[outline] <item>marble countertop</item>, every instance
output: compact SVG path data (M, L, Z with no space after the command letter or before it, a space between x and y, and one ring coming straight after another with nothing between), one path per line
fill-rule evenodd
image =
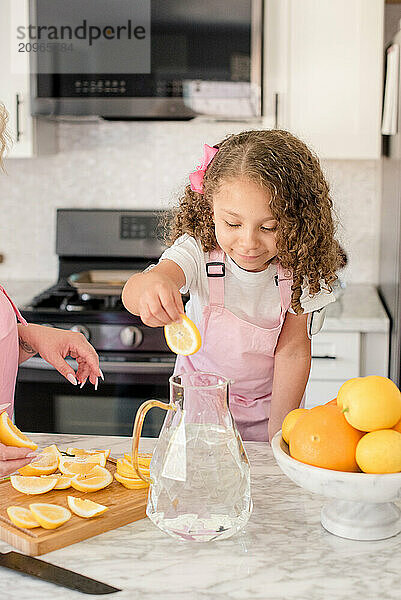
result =
M382 304L375 286L368 284L348 284L343 293L336 301L328 306L323 331L343 331L380 332L387 333L389 329L389 320ZM56 282L53 281L23 281L11 280L1 282L18 307L23 307L36 295Z
M147 518L45 555L42 559L121 588L121 592L108 596L120 600L149 600L157 598L164 600L343 600L353 598L368 600L398 600L400 596L401 572L399 557L401 549L401 535L375 542L360 542L339 538L325 531L320 524L320 510L324 499L298 487L282 474L273 457L270 446L266 443L250 442L245 444L251 464L253 512L245 531L229 539L206 543L176 541L163 533ZM0 568L0 596L9 600L19 600L23 597L32 600L77 600L84 595ZM85 448L110 447L115 457L130 449L130 438L65 435L31 434L40 447L56 442L62 448L72 445ZM144 439L141 449L150 452L156 440ZM6 543L0 541L0 552L12 550Z

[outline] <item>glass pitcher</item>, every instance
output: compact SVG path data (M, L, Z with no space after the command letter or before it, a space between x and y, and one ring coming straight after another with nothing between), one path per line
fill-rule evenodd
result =
M227 538L238 532L246 525L252 511L252 503L250 489L250 465L245 449L228 407L229 382L226 378L210 373L195 372L170 377L170 404L152 400L143 403L137 412L133 432L132 463L138 475L150 484L147 508L147 515L160 529L176 538L197 541L208 541ZM138 464L138 445L144 419L148 410L156 405L168 411L154 451L150 467L150 478L140 472Z

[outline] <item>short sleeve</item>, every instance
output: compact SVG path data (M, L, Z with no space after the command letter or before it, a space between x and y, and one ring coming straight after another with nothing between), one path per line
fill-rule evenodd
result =
M336 300L335 294L329 291L323 281L321 281L321 287L320 291L316 294L312 295L309 294L309 287L306 282L306 284L302 286L302 294L301 292L300 302L305 314L311 313L319 310L325 307ZM290 307L288 312L295 314L295 311Z
M181 267L184 273L186 282L180 291L183 294L195 288L198 280L200 264L201 266L203 252L201 247L197 240L186 233L175 241L173 245L164 251L160 258L159 263L165 259L171 260Z

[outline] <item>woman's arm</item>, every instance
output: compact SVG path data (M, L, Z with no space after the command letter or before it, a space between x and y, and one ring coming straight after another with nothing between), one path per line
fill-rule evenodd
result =
M295 315L288 312L287 313L277 345L275 353L273 384L271 407L268 430L270 442L276 432L281 428L284 418L291 410L298 408L303 396L309 376L311 361L311 343L307 333L307 314Z

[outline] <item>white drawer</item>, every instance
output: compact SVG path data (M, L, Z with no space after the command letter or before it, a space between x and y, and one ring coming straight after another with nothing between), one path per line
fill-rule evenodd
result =
M346 380L360 375L360 332L325 332L323 331L312 338L312 365L311 369L310 380Z

